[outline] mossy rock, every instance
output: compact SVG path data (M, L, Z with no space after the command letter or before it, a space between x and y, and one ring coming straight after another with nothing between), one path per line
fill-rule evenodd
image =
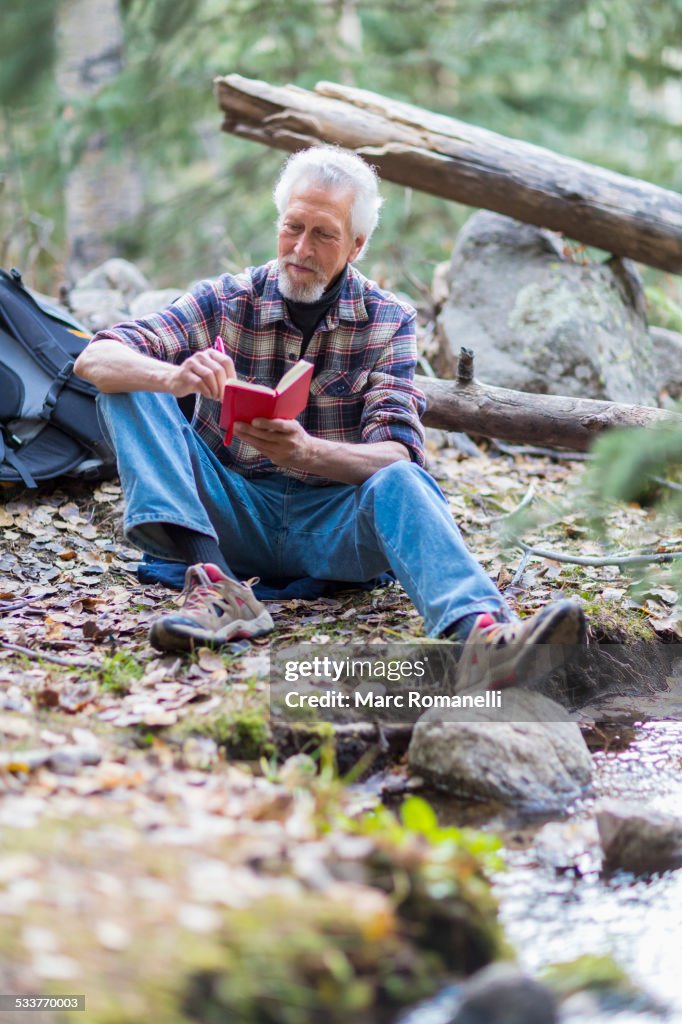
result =
M257 868L241 856L234 835L216 836L199 845L166 846L148 841L129 818L107 815L46 822L42 830L6 829L6 856L15 856L15 866L80 898L46 902L39 895L22 909L22 925L41 928L58 937L60 953L75 968L77 980L47 984L46 991L56 995L86 981L89 1024L139 1024L144 1020L163 1020L165 1024L223 1024L389 1024L401 1008L436 992L452 973L464 973L507 953L486 871L487 859L496 842L489 835L437 827L414 797L403 822L384 808L354 819L344 816L343 791L319 776L311 783L310 842L314 860L324 845L324 869L331 879L322 886L307 885L291 868L285 831L280 832L267 863ZM21 930L13 927L0 934L0 949L8 972L30 968ZM223 866L205 894L197 894L187 878ZM118 921L127 938L111 947L107 928ZM137 895L158 885L169 893L163 900Z

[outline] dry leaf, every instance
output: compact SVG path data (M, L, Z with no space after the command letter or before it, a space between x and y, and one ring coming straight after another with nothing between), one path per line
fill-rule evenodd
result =
M198 653L197 658L198 663L202 670L206 672L212 672L224 669L224 664L222 656L218 653L207 648L201 648Z

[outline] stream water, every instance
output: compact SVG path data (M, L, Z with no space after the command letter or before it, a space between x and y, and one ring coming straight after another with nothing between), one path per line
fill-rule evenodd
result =
M601 877L599 847L592 837L591 813L596 799L607 796L636 801L651 808L679 814L682 807L682 722L649 722L634 726L627 745L595 751L595 793L571 809L569 835L557 828L554 838L542 825L491 815L484 821L473 819L469 807L466 822L498 831L504 836L507 867L495 880L502 921L521 965L534 974L550 963L572 960L584 954L610 954L655 1001L669 1010L665 1017L651 1011L564 1015L561 1021L619 1024L640 1024L662 1020L682 1024L682 869L643 880L620 872L608 879ZM442 1024L451 1012L454 990L445 990L439 997L401 1018L401 1024ZM433 800L443 824L462 823L462 809L441 797Z

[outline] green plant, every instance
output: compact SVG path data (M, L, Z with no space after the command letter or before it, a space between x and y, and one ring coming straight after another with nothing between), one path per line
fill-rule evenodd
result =
M103 658L102 663L97 673L97 679L101 690L117 695L124 696L130 692L130 681L140 679L144 672L144 667L133 656L120 651L111 655L107 655Z
M662 288L652 285L645 289L647 304L648 319L650 323L673 331L682 332L682 306L672 298Z
M572 961L549 965L543 972L542 979L563 999L579 991L590 990L619 989L635 990L633 984L627 974L613 959L610 955L585 954Z
M501 870L505 865L498 852L501 847L501 840L493 834L472 829L450 826L442 827L432 806L420 796L410 796L401 805L398 817L383 805L364 815L356 824L358 830L369 835L384 834L399 845L411 842L418 835L431 846L442 848L443 854L462 854L479 860L482 868L487 871Z
M273 751L269 726L266 716L266 711L252 708L243 709L219 714L206 720L195 719L189 722L187 726L189 731L209 737L226 750L227 756L247 760L256 760L263 756L269 756Z

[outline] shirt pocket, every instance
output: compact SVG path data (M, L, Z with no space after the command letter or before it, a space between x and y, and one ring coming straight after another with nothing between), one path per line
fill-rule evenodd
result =
M342 371L330 370L321 372L312 380L310 390L311 398L323 403L327 400L338 401L348 398L360 399L366 388L370 370L364 369L357 371Z
M345 371L328 370L319 373L311 383L309 402L305 413L304 426L315 435L334 440L356 443L361 440L361 429L369 370Z

